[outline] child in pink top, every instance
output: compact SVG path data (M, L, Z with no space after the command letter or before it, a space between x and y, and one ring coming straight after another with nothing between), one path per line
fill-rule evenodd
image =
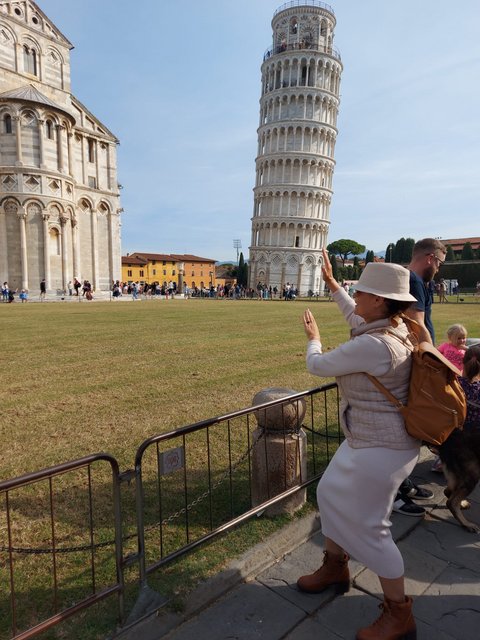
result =
M448 328L447 333L448 341L441 344L438 349L444 356L462 372L463 370L463 360L466 349L467 330L462 324L454 324Z
M447 333L448 341L439 345L438 350L453 364L463 373L463 361L466 350L467 329L462 325L458 324L454 324L448 328ZM433 471L442 473L442 463L439 457L437 456L431 469Z

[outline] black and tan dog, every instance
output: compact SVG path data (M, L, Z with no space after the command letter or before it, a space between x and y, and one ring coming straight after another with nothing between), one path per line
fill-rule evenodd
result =
M447 499L447 506L458 522L471 533L480 533L480 526L466 519L461 510L469 507L466 497L473 491L480 480L480 430L461 431L456 429L443 444L436 448L443 464L443 469L447 482L447 487L444 492Z

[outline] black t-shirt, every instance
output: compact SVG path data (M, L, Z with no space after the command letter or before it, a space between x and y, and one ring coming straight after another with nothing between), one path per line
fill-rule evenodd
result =
M432 298L428 287L428 283L425 283L422 278L412 271L410 271L410 293L416 298L417 302L414 306L416 310L424 312L424 321L432 339L433 344L435 341L434 329L431 317Z

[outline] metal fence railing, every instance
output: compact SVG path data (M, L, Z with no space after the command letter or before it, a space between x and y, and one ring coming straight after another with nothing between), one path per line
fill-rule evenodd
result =
M139 529L140 562L145 563L140 569L141 580L145 580L147 574L221 533L230 529L318 479L339 443L337 384L333 383L310 391L288 396L287 400L277 400L197 423L146 440L138 450L135 464L137 483L137 521ZM252 506L252 483L254 479L254 455L267 457L264 467L269 468L269 439L257 425L256 415L304 399L306 402L306 413L301 425L308 441L306 447L307 457L306 478L299 473L294 486L289 486L288 474L279 472L284 486L266 487L265 498L260 505ZM299 436L282 427L275 433L285 453L279 457L287 461L286 449L290 441Z
M2 607L0 618L0 633L11 629L11 637L20 640L31 638L108 597L116 594L119 622L124 618L124 585L122 565L122 536L120 507L119 470L116 460L107 454L95 454L0 483L0 496L3 502L0 526L0 584L9 584L9 609ZM94 481L96 470L102 462L110 466L112 482L106 490L109 494L109 512L105 512L106 504L102 500L102 513L96 513ZM109 575L105 575L102 567L107 557L111 558ZM100 534L105 527L113 538L103 541ZM81 580L75 579L75 588L71 590L72 576L83 575ZM6 600L4 592L0 597L2 602Z
M0 585L9 585L7 592L0 593L0 639L27 640L111 596L116 596L117 620L120 625L125 623L125 572L128 566L138 567L137 600L127 622L146 613L141 597L152 600L147 576L206 542L260 513L295 498L320 477L342 438L339 426L337 384L333 383L183 427L148 439L137 450L134 468L121 473L117 461L109 454L97 454L0 483L0 499L5 507L0 514ZM269 416L274 416L275 427L270 428Z

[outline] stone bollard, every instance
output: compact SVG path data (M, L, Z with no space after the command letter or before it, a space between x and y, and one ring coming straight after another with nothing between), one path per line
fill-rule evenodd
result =
M259 411L255 414L258 426L253 435L254 446L252 456L252 506L256 506L307 479L306 446L308 437L300 427L306 412L306 403L304 398L278 405ZM265 509L265 514L270 517L284 513L292 514L303 506L306 500L306 488ZM268 388L257 393L251 402L253 406L295 394L294 390L283 388Z

